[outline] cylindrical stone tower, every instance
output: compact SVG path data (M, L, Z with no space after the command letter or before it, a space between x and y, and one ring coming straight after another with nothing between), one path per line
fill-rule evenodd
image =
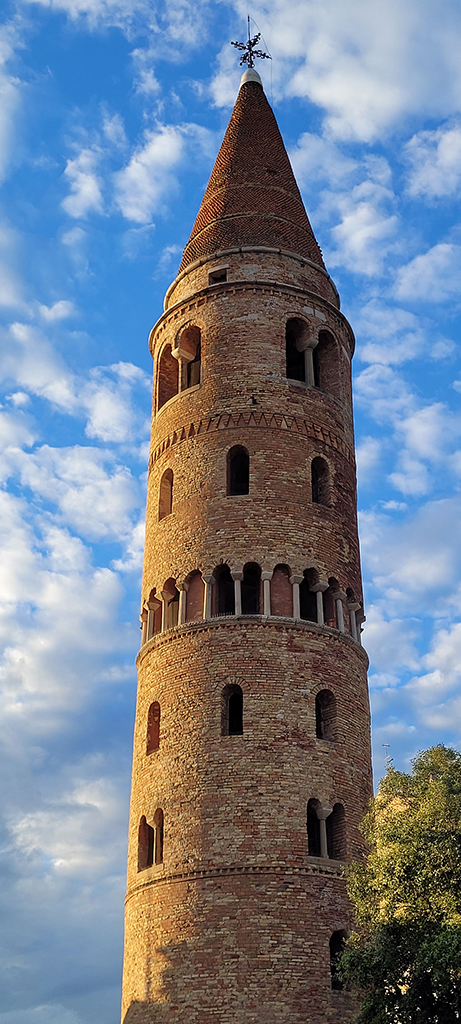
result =
M352 1005L335 972L335 960L351 921L343 874L344 863L361 853L358 827L371 793L367 659L359 640L363 618L356 513L356 488L350 366L355 341L317 245L273 114L255 71L247 71L181 266L150 339L154 365L154 395L148 495L129 847L123 1010L123 1024L342 1024L352 1017Z

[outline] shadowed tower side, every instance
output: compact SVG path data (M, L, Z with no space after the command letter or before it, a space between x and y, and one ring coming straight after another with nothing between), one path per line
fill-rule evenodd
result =
M358 828L371 794L367 657L359 641L363 611L356 511L356 487L351 387L352 330L340 311L337 291L327 272L259 75L252 69L244 73L238 98L177 275L166 295L164 312L151 332L150 345L154 363L154 395L148 493L130 825L122 1021L131 1024L342 1024L352 1018L352 1006L335 973L335 961L351 922L342 867L362 850Z

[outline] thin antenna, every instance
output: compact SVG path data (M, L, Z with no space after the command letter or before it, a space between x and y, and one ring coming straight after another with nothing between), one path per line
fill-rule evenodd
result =
M382 745L385 750L385 755L384 759L385 763L387 769L392 765L393 759L389 754L388 752L391 746L387 743L383 743Z
M247 16L248 32L248 39L247 43L244 43L232 41L231 45L235 46L238 50L243 51L240 61L240 65L247 64L249 69L254 68L254 61L255 57L262 59L272 59L271 55L255 48L261 36L260 32L252 38L250 34L250 15Z

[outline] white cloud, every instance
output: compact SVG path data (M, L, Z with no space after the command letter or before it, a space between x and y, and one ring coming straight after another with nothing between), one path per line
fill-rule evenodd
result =
M30 325L18 322L11 325L8 331L4 331L4 342L0 355L0 377L7 381L11 381L34 394L45 398L65 411L75 412L76 404L73 377L48 340L37 330Z
M326 180L332 185L343 185L351 176L357 173L358 165L357 161L345 155L333 139L306 132L301 135L295 148L291 149L289 154L298 184L302 187L311 183Z
M114 175L116 202L124 217L142 224L149 222L153 214L158 211L167 192L171 195L171 191L175 184L172 171L178 164L183 154L183 136L180 130L173 126L163 126L156 130L147 132L144 144L134 153L126 167Z
M342 266L367 276L374 276L382 273L385 257L393 243L399 223L397 215L389 211L389 204L393 207L395 197L389 189L374 181L367 179L348 192L331 198L336 203L341 215L341 223L331 228L331 234L337 247L335 252L328 251L327 259L330 266ZM327 193L322 201L328 203L329 197Z
M444 126L432 131L424 130L413 136L405 146L405 154L411 166L408 183L408 189L411 195L431 198L449 196L458 191L461 181L461 125L457 124L450 126Z
M103 213L102 181L97 172L101 157L101 153L98 147L84 147L74 159L68 161L64 173L69 180L72 193L62 201L62 206L69 215L75 218L85 217L91 211Z
M82 401L88 413L88 422L86 428L87 437L96 437L106 442L122 443L149 432L149 422L140 418L140 409L133 404L133 400L140 388L150 394L151 381L144 371L130 363L120 363L109 367L97 367L91 371L89 380L83 387L81 394Z
M425 253L417 256L406 265L399 270L396 281L396 293L399 298L412 301L435 302L443 302L455 298L459 298L461 271L461 246L451 243L443 242L435 245Z
M49 307L41 304L39 306L39 312L42 318L47 322L51 322L68 318L74 315L74 307L72 302L68 300L59 300Z
M357 352L358 359L366 363L400 364L422 355L428 347L427 329L421 318L406 310L388 305L375 298L362 306L353 322L358 339ZM433 345L435 329L432 323L429 328L431 345Z

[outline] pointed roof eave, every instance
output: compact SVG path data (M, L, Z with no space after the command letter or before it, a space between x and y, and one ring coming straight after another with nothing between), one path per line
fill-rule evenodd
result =
M314 236L276 120L264 93L259 74L252 69L244 73L236 102L189 240L184 251L179 273L185 271L189 265L223 250L248 246L279 248L298 254L325 269L321 251Z

